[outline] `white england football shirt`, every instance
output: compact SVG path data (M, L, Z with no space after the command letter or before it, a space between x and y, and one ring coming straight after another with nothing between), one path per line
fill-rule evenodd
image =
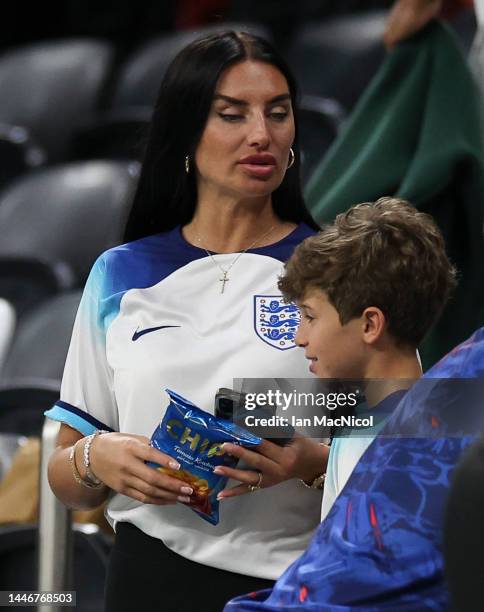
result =
M309 377L303 351L294 345L298 314L294 306L283 303L276 285L285 261L299 242L314 232L307 226L301 225L279 243L245 252L230 271L225 291L221 293L221 271L204 251L185 242L179 228L117 247L106 252L95 263L86 285L77 316L64 372L60 400L47 414L50 418L66 423L86 435L99 428L150 436L162 418L169 401L164 388L170 388L207 411L213 412L214 396L219 387L232 387L234 378ZM107 505L107 518L114 527L117 521L131 522L148 534L161 540L176 553L203 564L253 576L275 579L304 551L320 519L321 499L320 494L294 480L222 503L219 524L214 526L204 521L188 508L180 504L162 507L140 503L126 496L114 494ZM222 267L229 267L235 254L220 254L213 256Z

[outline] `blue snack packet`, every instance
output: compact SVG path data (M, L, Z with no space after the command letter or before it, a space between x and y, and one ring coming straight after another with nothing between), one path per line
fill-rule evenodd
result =
M205 520L215 525L219 523L219 503L216 498L219 492L225 488L228 478L213 473L213 469L219 465L234 467L237 463L237 458L221 453L221 447L226 442L252 447L261 443L262 439L248 432L230 421L218 418L204 411L173 391L166 389L170 399L170 403L160 424L153 433L150 443L155 448L177 460L181 467L178 471L151 462L147 463L162 472L187 483L193 490L190 503L184 503Z

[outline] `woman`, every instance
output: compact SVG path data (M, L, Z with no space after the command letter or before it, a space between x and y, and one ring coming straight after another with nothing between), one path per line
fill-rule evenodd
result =
M178 501L189 502L192 490L178 480L146 467L145 460L172 467L172 458L148 446L149 437L161 419L168 401L163 389L170 388L209 411L218 387L231 387L234 378L308 375L304 359L294 349L292 327L277 341L266 326L253 326L261 302L278 300L277 278L295 245L318 228L303 204L299 183L299 161L294 114L295 86L284 64L267 43L250 35L227 32L196 41L183 50L170 66L161 86L140 180L126 232L128 243L104 253L92 268L78 314L64 374L61 399L47 415L62 422L57 449L49 464L49 480L56 495L70 507L93 507L108 499L107 516L117 535L107 578L106 610L131 610L135 604L143 610L220 610L227 599L234 594L268 585L304 550L318 522L321 495L296 480L301 477L309 485L323 470L326 450L312 441L300 441L285 451L266 441L259 450L276 459L272 468L260 473L248 470L241 476L245 493L287 480L277 487L223 502L219 525L211 526Z

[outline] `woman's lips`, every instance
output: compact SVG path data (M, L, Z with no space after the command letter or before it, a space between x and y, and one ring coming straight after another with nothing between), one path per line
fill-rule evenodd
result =
M266 178L271 176L274 173L275 167L273 164L262 164L246 163L242 162L240 164L243 169L249 174L256 177Z
M271 153L266 152L262 153L258 153L246 156L239 160L239 163L246 172L252 176L266 178L273 174L276 166L276 159Z

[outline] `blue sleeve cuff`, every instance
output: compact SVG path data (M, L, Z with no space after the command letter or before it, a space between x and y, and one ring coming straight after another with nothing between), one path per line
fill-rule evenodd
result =
M76 407L61 400L60 400L50 409L43 414L49 418L64 423L77 430L85 436L89 435L100 429L110 431L114 431L112 428Z

